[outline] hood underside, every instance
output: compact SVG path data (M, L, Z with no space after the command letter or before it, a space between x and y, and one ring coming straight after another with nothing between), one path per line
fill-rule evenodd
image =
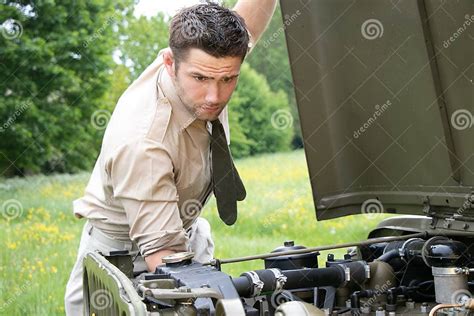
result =
M439 0L345 0L281 0L282 13L306 156L316 209L317 219L322 220L353 214L386 212L394 213L474 217L474 91L473 87L474 67L474 2L470 0L449 1Z

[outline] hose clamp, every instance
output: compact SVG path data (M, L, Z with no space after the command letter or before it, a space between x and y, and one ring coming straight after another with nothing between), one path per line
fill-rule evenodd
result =
M408 261L406 257L407 253L406 254L406 249L409 244L414 241L420 240L423 241L421 238L411 238L407 240L406 240L399 249L398 248L400 258L405 262L409 262Z
M282 290L287 280L287 277L284 275L282 273L279 269L273 268L267 270L271 271L275 276L275 291L278 292Z
M244 273L243 274L243 275L248 276L252 282L253 290L251 294L253 297L260 295L261 292L263 288L264 284L260 279L257 273L253 271L249 271Z

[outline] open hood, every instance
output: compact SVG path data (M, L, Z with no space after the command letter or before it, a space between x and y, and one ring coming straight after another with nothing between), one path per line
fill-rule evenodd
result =
M474 2L470 0L446 1L440 0L280 0L307 161L318 219L323 220L352 214L385 212L424 215L474 217L474 59Z

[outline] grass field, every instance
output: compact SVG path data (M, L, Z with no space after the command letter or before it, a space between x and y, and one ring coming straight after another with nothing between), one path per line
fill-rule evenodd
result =
M81 196L89 175L85 173L77 175L37 176L24 179L1 180L0 185L0 250L0 315L64 315L63 298L65 285L75 259L81 230L84 221L75 219L71 210L71 202ZM239 217L235 226L228 227L219 220L214 199L207 204L202 214L212 223L217 258L225 258L269 252L287 240L294 240L297 245L314 246L366 239L369 230L381 219L377 217L366 218L361 215L316 223L309 180L303 150L289 153L273 154L239 160L236 164L248 191L246 201L239 203ZM223 266L223 270L235 276L245 271L263 267L263 261L256 261Z

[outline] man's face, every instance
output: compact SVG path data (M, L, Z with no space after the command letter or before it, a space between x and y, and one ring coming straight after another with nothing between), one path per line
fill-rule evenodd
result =
M172 66L168 63L168 71L173 79L177 92L185 106L197 119L205 121L214 121L222 111L228 102L237 84L241 65L241 57L230 57L216 58L199 49L192 48L188 53L187 57L179 63L178 72L175 71L175 61Z

